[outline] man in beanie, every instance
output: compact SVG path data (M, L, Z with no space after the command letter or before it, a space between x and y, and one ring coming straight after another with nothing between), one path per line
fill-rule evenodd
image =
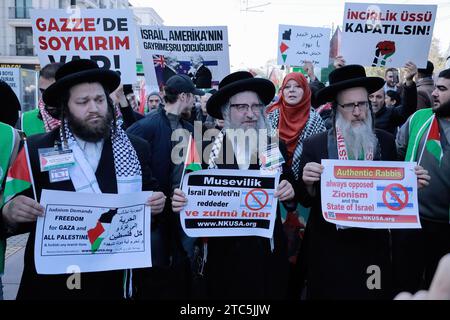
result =
M390 231L384 229L345 228L326 221L322 215L320 184L323 167L320 163L322 159L357 160L380 160L391 161L396 160L396 149L393 137L387 132L374 128L372 111L368 96L383 87L384 83L383 79L376 77L366 77L364 68L359 65L348 65L330 72L330 85L317 93L317 98L321 103L332 102L333 127L326 132L320 133L305 140L300 166L302 177L299 194L300 201L304 206L312 207L306 229L304 243L306 244L299 257L301 274L298 278L306 283L306 297L312 299L386 299L393 298L392 286L393 268L391 257L392 252ZM374 265L379 267L381 284L379 289L370 290L367 284L368 279L367 268ZM416 172L419 176L419 182L426 184L428 177L423 169L417 168ZM338 140L344 140L343 144L337 144Z
M288 262L286 241L282 228L280 213L278 209L272 239L255 236L212 237L207 239L201 239L203 251L201 260L207 263L202 266L206 287L203 298L218 299L282 299L287 297L288 273L289 267ZM254 78L251 73L244 71L239 71L226 76L219 84L218 91L211 96L207 102L206 107L209 115L215 118L224 120L224 129L216 136L208 153L208 158L203 161L202 168L207 169L222 169L261 170L262 166L261 157L263 144L259 144L257 140L258 130L267 130L264 114L264 109L271 101L275 93L275 88L270 80L258 78ZM284 161L279 161L273 170L281 170L280 182L273 196L282 202L292 200L295 195L292 185L294 179L292 172ZM180 212L185 205L187 200L182 190L176 189L173 196L172 207L175 212ZM281 145L273 149L273 153L282 158L286 159L286 148ZM239 143L239 139L232 138L243 134L249 137L249 143ZM250 138L253 131L255 139Z
M31 188L9 200L2 209L1 216L8 229L14 234L30 232L25 252L23 273L17 299L118 299L131 296L133 286L132 279L133 270L123 270L81 273L81 289L71 289L67 286L68 275L45 275L37 274L34 259L34 246L36 227L36 218L44 214L44 209L39 203L42 189L95 193L131 193L146 190L156 190L156 181L152 178L148 160L149 154L147 142L131 135L127 135L115 121L115 116L109 94L116 89L120 82L120 77L116 72L99 68L93 60L81 59L69 62L61 67L56 74L56 81L44 91L43 102L57 109L58 116L62 121L60 128L44 134L34 135L28 139L28 151L37 199L33 199ZM64 168L66 175L55 178L50 171L40 171L39 148L53 148L60 151L72 151L75 164ZM166 198L162 192L154 192L146 204L151 206L152 214L161 213Z

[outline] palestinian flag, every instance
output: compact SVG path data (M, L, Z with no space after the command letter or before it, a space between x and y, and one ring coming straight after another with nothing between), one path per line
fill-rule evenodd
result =
M91 244L91 250L93 253L97 251L101 244L103 240L107 235L113 218L117 213L117 209L111 209L107 212L102 214L97 222L95 227L87 231L89 240Z
M201 159L198 153L194 139L193 139L191 135L190 140L188 147L188 152L185 163L185 171L189 171L189 172L201 170L202 168L201 163Z
M26 150L26 146L25 144L18 154L13 164L8 171L5 185L4 194L4 202L6 202L17 194L31 187L32 185L31 175L28 164Z
M443 152L440 140L440 133L437 119L438 118L434 117L431 124L426 143L426 150L434 156L440 165L443 156Z

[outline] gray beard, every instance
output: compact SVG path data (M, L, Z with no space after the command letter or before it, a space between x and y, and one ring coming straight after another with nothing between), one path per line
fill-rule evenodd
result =
M372 116L370 112L368 112L368 116L362 125L357 127L353 127L350 122L345 120L340 113L337 112L336 117L336 127L339 127L342 132L346 147L349 154L349 158L352 157L357 160L362 150L364 153L364 155L370 152L374 153L378 140L373 130L372 125Z

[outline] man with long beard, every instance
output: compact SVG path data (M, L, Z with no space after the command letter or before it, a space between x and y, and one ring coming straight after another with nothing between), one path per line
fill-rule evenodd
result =
M278 209L272 239L255 236L215 237L201 240L204 250L200 260L206 264L201 266L206 284L206 290L200 298L207 299L280 299L287 298L288 268L286 241L282 230L280 213ZM260 157L264 149L263 138L267 138L267 127L263 113L265 106L269 104L275 93L275 87L269 80L254 78L249 72L239 71L226 76L219 84L219 90L210 97L206 106L209 115L215 118L224 120L224 128L215 138L210 148L206 148L203 153L206 157L201 165L205 169L223 169L260 170ZM292 200L295 195L292 185L293 181L292 171L281 160L274 170L282 170L278 187L273 195L283 202ZM181 189L175 189L172 202L173 212L180 212L186 204L187 199ZM280 145L277 154L286 157L286 148Z
M373 117L368 95L382 88L384 83L383 79L376 77L366 77L364 67L357 65L347 65L330 73L330 85L317 93L317 99L323 102L332 101L333 127L326 132L320 133L305 140L300 166L302 175L298 194L302 205L312 207L305 233L304 246L301 250L299 258L299 278L302 286L306 284L306 297L310 299L393 299L392 284L393 267L391 259L392 252L390 230L383 229L345 228L325 221L322 215L320 184L323 167L320 163L322 159L357 160L382 160L389 161L396 160L396 150L394 138L388 132L373 128ZM367 271L369 266L377 266L380 271L381 284L379 289L369 289L367 282L370 275ZM416 168L420 183L426 184L428 177L422 168Z
M411 231L406 241L408 245L402 248L403 258L405 289L414 292L419 289L428 288L437 267L440 258L450 251L450 142L450 68L440 72L432 96L434 100L433 107L419 110L412 115L399 131L396 142L400 159L407 161L416 161L430 173L431 182L429 187L419 190L418 195L419 207L422 229Z
M131 296L135 285L131 282L133 270L121 270L100 272L80 273L80 288L71 289L67 284L69 275L45 275L37 274L34 259L34 248L37 216L43 216L44 208L38 203L43 189L71 191L89 193L131 193L146 190L156 190L156 182L152 177L149 165L149 148L147 143L141 139L125 133L115 119L112 102L108 94L115 90L120 82L120 77L116 72L99 68L93 60L80 59L72 61L62 66L56 73L56 82L46 89L42 100L47 104L55 107L62 122L60 127L47 133L34 135L28 139L28 151L37 199L32 199L33 195L30 187L7 202L1 212L2 219L11 234L30 232L25 252L23 273L17 299L118 299ZM66 175L61 179L56 178L49 172L40 170L39 152L44 148L73 152L74 164L64 168ZM159 214L164 207L165 197L162 192L154 192L147 202L151 207L152 214Z

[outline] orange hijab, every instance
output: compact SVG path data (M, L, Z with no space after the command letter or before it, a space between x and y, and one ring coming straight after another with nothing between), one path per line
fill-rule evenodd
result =
M294 72L287 75L284 79L280 89L281 91L279 100L267 109L267 114L279 108L279 121L278 126L280 139L285 142L289 154L289 158L291 158L296 148L299 135L301 134L309 118L311 103L311 92L306 78L300 73ZM295 105L290 105L284 100L283 91L288 81L294 79L302 88L304 92L301 101Z

